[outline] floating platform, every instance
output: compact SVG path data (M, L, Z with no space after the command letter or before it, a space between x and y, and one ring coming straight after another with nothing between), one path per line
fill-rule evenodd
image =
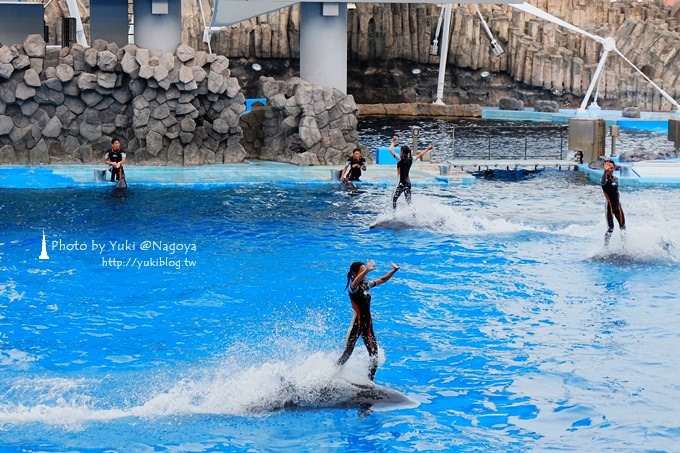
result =
M620 186L648 186L657 185L680 186L680 159L659 160L632 162L618 162L616 158L613 158L617 165L614 175L618 178ZM603 168L591 168L585 164L579 164L578 169L587 175L590 180L599 184L603 173Z
M460 159L447 162L451 168L467 171L504 170L522 170L533 171L545 169L568 170L578 170L579 165L576 161L569 160L533 159L528 159L509 160L505 159L494 160L482 159Z
M570 119L574 118L595 119L599 118L604 119L607 126L617 125L623 130L635 130L668 134L668 120L672 118L680 118L676 112L640 112L640 118L633 118L623 117L622 111L614 110L592 109L582 113L574 109L561 109L557 112L537 112L530 108L522 110L502 110L491 107L484 107L482 111L482 120L509 121L527 121L563 124L568 124Z

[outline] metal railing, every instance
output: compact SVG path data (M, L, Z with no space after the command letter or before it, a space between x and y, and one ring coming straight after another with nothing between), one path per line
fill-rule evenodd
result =
M481 159L496 160L511 159L515 160L522 159L551 159L562 160L566 158L566 142L568 138L568 125L519 125L515 126L454 126L452 132L452 159Z

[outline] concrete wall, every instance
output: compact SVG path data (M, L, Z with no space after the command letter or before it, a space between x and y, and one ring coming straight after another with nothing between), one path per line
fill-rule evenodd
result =
M128 5L127 0L90 0L90 42L99 39L109 42L113 42L122 47L128 44Z
M135 44L140 47L161 52L172 52L181 43L182 35L182 21L181 0L168 0L164 2L157 0L135 0L134 5L135 35ZM164 11L163 5L167 6L167 13L153 14L154 8L158 11Z

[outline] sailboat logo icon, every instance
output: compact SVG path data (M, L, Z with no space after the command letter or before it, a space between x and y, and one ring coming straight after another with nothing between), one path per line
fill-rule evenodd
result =
M41 253L39 257L40 260L48 260L49 258L48 253L47 255L46 238L45 233L43 228L42 237L42 244Z

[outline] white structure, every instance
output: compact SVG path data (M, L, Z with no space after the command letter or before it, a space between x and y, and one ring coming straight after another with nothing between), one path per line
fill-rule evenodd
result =
M667 100L676 108L676 115L680 115L680 105L671 96L655 83L637 67L624 55L616 48L616 44L613 37L604 38L590 33L550 14L525 2L520 4L510 4L511 7L536 16L572 31L588 37L599 43L603 46L603 53L597 67L593 77L578 111L582 113L586 111L588 101L589 101L593 91L598 84L609 52L613 52L617 54L647 81ZM598 109L596 97L593 103L593 108Z

